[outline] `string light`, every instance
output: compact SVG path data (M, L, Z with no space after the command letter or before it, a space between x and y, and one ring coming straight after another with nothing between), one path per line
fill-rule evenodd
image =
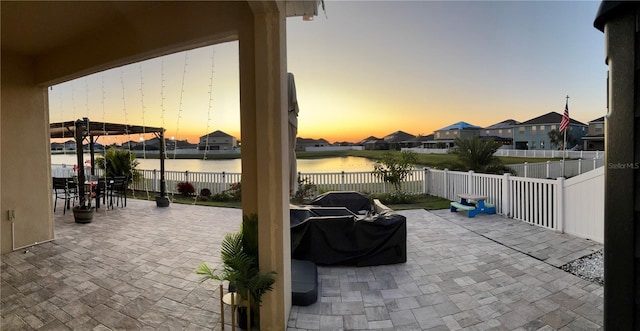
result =
M73 80L71 83L72 90L71 88L72 106L72 117L75 121L76 117L75 108L75 85Z
M122 98L124 115L125 123L125 133L127 136L127 146L129 158L129 169L131 178L133 178L133 170L131 164L131 135L129 130L129 126L128 113L126 105L126 97L123 70L121 66L120 71L120 78L122 90ZM135 190L131 190L134 192L134 199L135 197Z
M188 51L186 51L185 54L182 79L181 85L181 89L179 101L178 113L176 127L175 136L179 138L179 128L180 120L183 110L183 104L184 86L188 63ZM174 145L174 152L173 156L175 160L176 157L177 145L177 139Z
M162 127L164 130L165 126L165 114L166 110L164 104L165 97L164 96L165 83L164 74L164 58L162 58L161 61L161 68L160 72L161 78L161 88L160 92L161 96L161 106L160 104L161 110L161 119ZM166 147L164 149L165 156L164 154L165 160L167 155ZM162 144L165 144L164 138L162 142Z
M144 138L146 131L145 115L146 109L144 102L144 83L143 76L142 63L139 63L140 88L140 99L142 111L142 135L139 139L141 140L143 149L143 159L146 159L146 142ZM150 200L150 195L146 179L144 182L145 191L147 196L147 200Z
M61 120L61 125L60 123L62 133L63 149L63 155L66 155L66 141L64 140L66 131L65 129L64 122L64 109L61 90L59 90L57 94L60 108Z
M105 107L106 93L104 85L104 71L101 76L101 95L102 117L102 126L103 132L104 142L102 146L102 160L104 168L102 172L103 173L104 183L102 189L105 190L100 193L107 194L106 190L107 188L107 184L106 180L107 176L106 165L107 167L106 158L106 148L105 144L109 141L108 133L106 129L106 111ZM105 206L106 213L108 211L107 205ZM104 197L103 200L106 204L106 200Z
M142 113L141 120L142 118L142 126L143 124L142 131L143 138L146 133L145 115L146 109L144 102L144 89L143 91L144 85L143 76L142 63L139 63L140 88L140 98ZM144 139L142 139L143 149L143 159L146 159L146 144Z
M216 47L212 46L211 63L211 71L209 87L209 99L207 115L207 125L206 130L207 134L205 142L205 148L203 158L205 161L207 158L207 153L209 149L210 127L211 117L211 113L213 101L213 82L215 70L214 60L215 52L215 48Z

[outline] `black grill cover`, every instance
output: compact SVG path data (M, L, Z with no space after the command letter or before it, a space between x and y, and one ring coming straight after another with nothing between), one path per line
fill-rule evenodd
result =
M311 261L321 265L344 265L371 266L406 262L406 217L392 213L380 217L375 221L356 221L354 216L337 216L311 217L300 223L291 226L291 240L292 258Z
M369 197L358 192L352 191L332 191L319 195L308 204L327 207L342 206L340 207L345 207L355 214L362 210L371 211L371 202Z

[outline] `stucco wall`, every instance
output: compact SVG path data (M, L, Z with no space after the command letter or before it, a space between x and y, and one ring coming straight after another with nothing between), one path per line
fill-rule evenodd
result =
M0 150L2 155L0 163L0 193L2 253L10 252L12 248L12 237L11 222L8 218L8 210L15 210L14 230L15 248L53 239L52 199L50 193L51 184L48 127L49 119L47 89L34 85L29 59L3 52L2 57L1 99Z

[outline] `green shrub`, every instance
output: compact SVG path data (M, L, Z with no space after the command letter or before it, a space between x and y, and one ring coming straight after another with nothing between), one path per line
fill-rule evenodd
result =
M217 193L211 196L210 199L211 201L220 202L225 202L234 201L232 196L225 191L225 192L223 192Z
M417 197L411 194L401 191L396 191L389 193L375 194L370 197L373 199L378 199L384 204L408 204L412 203L416 201Z
M297 203L301 203L310 201L318 195L318 187L313 183L309 177L298 177L298 188L291 200Z

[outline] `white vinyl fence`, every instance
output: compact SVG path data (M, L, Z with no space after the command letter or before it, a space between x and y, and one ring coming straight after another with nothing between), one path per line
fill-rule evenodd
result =
M570 159L604 159L604 151L573 151L551 150L524 150L506 149L500 148L494 154L495 156L512 157L541 158L562 158L564 157ZM451 148L438 149L434 149L418 147L412 147L410 148L402 148L401 151L408 151L420 154L446 154L450 152Z
M526 150L504 149L498 149L494 154L495 156L514 157L544 158L561 158L563 157L571 159L576 159L580 158L585 159L591 159L595 158L599 159L604 158L604 151L578 151L546 150Z
M564 181L564 198L563 203L564 207L564 232L580 237L590 239L602 243L604 243L604 168L603 167L582 175Z
M458 194L467 193L488 196L486 201L495 205L497 213L535 225L561 232L565 232L602 243L604 239L604 167L593 170L566 180L562 177L555 179L529 178L513 176L509 174L502 175L480 174L472 171L464 172L431 169L427 168L413 170L402 184L402 191L414 194L428 194L454 201L458 199ZM357 191L369 194L391 192L395 189L370 172L341 172L339 173L299 173L299 177L316 185L318 192L323 192L335 190ZM175 193L178 182L187 181L193 184L197 192L207 187L214 194L227 190L231 184L241 182L241 173L220 173L180 171L165 171L165 176L167 192ZM160 188L160 172L156 170L141 170L143 179L131 185L133 189L150 192L158 192ZM68 167L52 165L52 174L68 174Z
M549 161L536 163L510 164L506 166L516 171L518 176L530 178L554 178L563 177L567 178L582 174L603 166L604 166L604 158L594 158L592 159L582 159L559 161ZM564 175L563 172L563 162L564 164Z

